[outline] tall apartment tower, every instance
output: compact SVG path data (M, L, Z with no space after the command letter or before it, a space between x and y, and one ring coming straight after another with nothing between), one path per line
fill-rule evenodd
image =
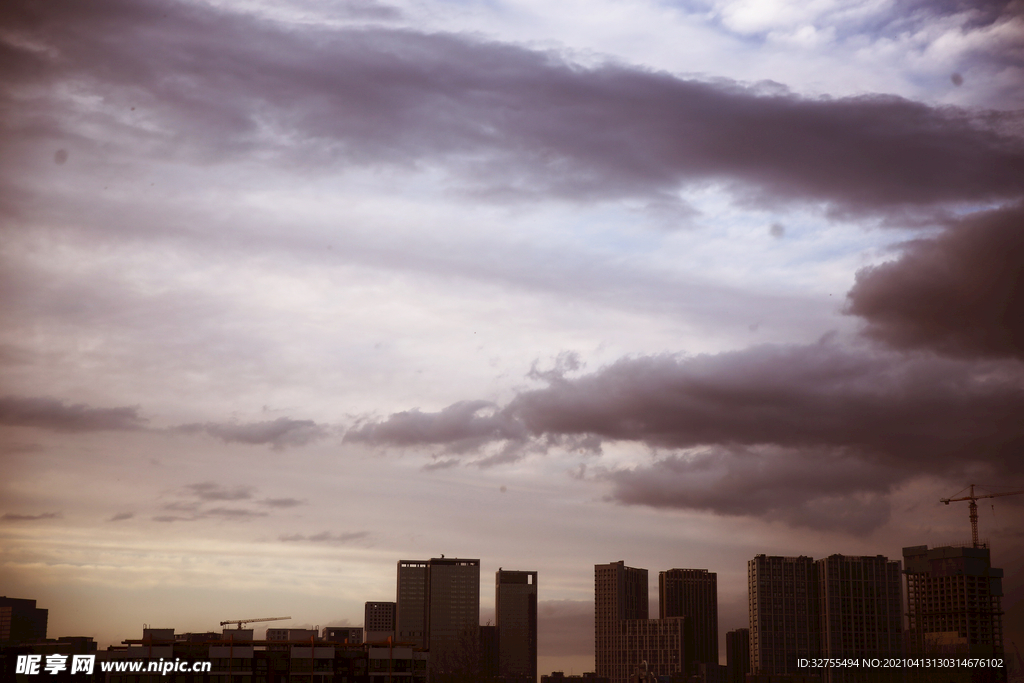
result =
M811 556L783 557L760 554L748 562L748 596L751 673L782 674L804 673L797 669L797 659L819 657L821 652L818 570Z
M364 630L366 642L384 642L389 636L395 641L395 624L396 602L381 602L366 602L364 606Z
M595 666L597 675L608 677L614 681L622 680L631 673L619 647L620 622L624 620L648 619L649 614L648 593L648 570L624 566L623 560L609 564L595 565Z
M704 569L672 569L659 573L659 617L663 619L673 617L687 617L692 624L693 644L692 661L718 665L719 660L718 637L717 574Z
M834 659L857 658L899 658L902 654L902 606L901 561L890 561L884 556L853 556L833 555L817 560L821 640L821 656ZM900 676L896 671L864 671L852 669L835 668L826 670L824 680L830 683L867 680L877 683Z
M1004 654L1001 600L1003 570L991 567L989 548L912 546L903 549L908 601L908 655L937 654L943 653L985 657Z
M727 675L730 683L744 683L746 674L750 672L750 648L749 643L750 633L749 629L745 628L726 632L727 670Z
M537 679L537 621L538 575L537 571L511 571L500 569L496 572L496 590L495 597L498 650L498 672L506 683L535 683Z
M480 559L432 558L428 563L427 630L427 645L431 653L430 658L432 668L436 665L460 667L475 665L478 654L480 576Z
M399 643L407 643L419 648L425 648L427 643L428 561L412 560L399 560L397 570L397 581L395 623L395 641Z

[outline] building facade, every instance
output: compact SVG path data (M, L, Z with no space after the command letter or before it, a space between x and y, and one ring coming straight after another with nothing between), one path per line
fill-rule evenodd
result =
M395 640L395 624L396 602L378 602L366 602L364 606L364 637L367 642L386 642L388 638Z
M28 642L46 639L48 616L48 610L36 607L36 600L0 597L0 643L11 643Z
M659 617L663 619L673 617L687 617L691 621L693 633L693 644L692 661L718 665L719 659L717 593L717 574L704 569L673 569L659 573Z
M462 671L476 667L478 663L480 559L441 558L427 560L401 560L398 564L396 613L395 611L396 642L427 649L431 652L431 671L439 675L445 672Z
M726 647L728 676L730 683L745 683L745 675L750 672L750 632L749 628L732 630L726 633Z
M912 546L903 549L908 603L907 654L957 654L980 657L1004 654L1001 601L1003 570L991 567L989 548Z
M498 673L506 683L537 683L537 621L538 575L537 571L511 571L500 569L496 573L495 601L498 650Z
M624 566L623 560L609 564L595 565L595 666L597 676L610 678L615 683L623 683L630 672L619 647L621 633L620 622L624 620L647 620L649 615L648 592L648 570Z
M414 560L399 560L397 568L397 578L395 624L395 642L410 644L415 647L425 648L427 643L427 619L428 561Z
M748 597L750 644L750 664L752 673L779 674L798 674L797 659L818 657L821 652L818 571L813 559L807 556L790 557L768 556L761 554L748 562Z
M815 561L806 556L786 557L758 555L748 563L750 626L749 630L750 670L754 674L789 675L819 674L827 683L841 683L864 680L885 681L892 671L867 671L860 669L836 668L813 672L797 667L798 659L893 658L902 655L902 610L901 563L882 556L846 556L837 554Z
M853 556L834 555L817 560L822 657L830 658L869 658L874 659L899 658L902 653L902 610L901 561L889 561L885 556ZM825 671L824 679L832 683L864 680L885 681L899 675L896 671L870 671L836 668Z

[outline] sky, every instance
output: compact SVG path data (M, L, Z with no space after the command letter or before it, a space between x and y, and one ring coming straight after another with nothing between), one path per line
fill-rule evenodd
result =
M394 600L396 561L440 556L481 558L481 623L493 618L492 573L499 568L539 571L540 673L593 668L593 565L621 560L650 570L653 602L659 570L700 567L718 573L720 632L747 626L746 562L756 555L900 555L903 547L968 541L967 504L940 504L974 482L985 494L1024 490L1024 4L1017 2L665 0L371 0L325 1L8 0L0 8L0 591L49 608L49 636L93 635L102 647L140 636L143 625L205 632L230 619L290 616L274 626L361 625L364 601ZM1005 572L1007 649L1024 644L1024 495L981 500L980 530Z

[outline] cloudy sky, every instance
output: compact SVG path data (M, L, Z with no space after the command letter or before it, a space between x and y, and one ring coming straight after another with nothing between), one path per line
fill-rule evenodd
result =
M0 594L36 599L50 611L50 635L93 635L104 645L139 636L143 624L203 632L228 619L290 615L292 625L361 624L363 601L394 599L396 561L444 555L481 558L483 620L493 616L493 573L498 567L540 571L542 672L592 668L593 564L620 560L652 571L695 566L719 573L721 631L746 626L746 562L755 555L900 554L903 546L964 541L970 536L966 504L938 504L973 481L990 493L1024 488L1024 10L1019 2L667 0L112 1L12 0L0 6ZM981 529L1006 572L1008 640L1024 641L1023 495L981 503Z

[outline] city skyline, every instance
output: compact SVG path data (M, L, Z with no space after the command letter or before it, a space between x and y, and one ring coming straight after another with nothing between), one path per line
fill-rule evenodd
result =
M591 671L594 667L593 566L619 560L654 570L695 567L717 574L719 655L728 631L747 627L747 564L754 556L900 556L904 547L938 547L971 539L967 502L940 503L973 484L981 494L1024 490L1024 53L1024 13L1020 2L665 0L280 0L97 0L87 3L8 0L0 6L0 531L0 592L47 608L49 632L116 644L148 623L203 633L224 620L293 615L282 627L355 626L369 602L397 600L395 562L402 558L481 558L480 622L496 618L488 577L502 567L538 572L538 670ZM1024 645L1024 495L978 500L979 527L1003 576L1004 640Z

